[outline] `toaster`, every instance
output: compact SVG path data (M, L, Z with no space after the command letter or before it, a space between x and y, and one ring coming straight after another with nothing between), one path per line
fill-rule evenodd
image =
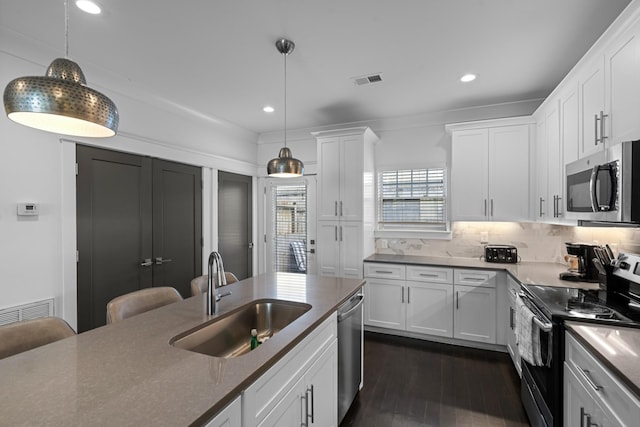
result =
M485 255L484 256L486 262L501 263L517 263L518 259L517 248L512 245L486 245L484 248Z

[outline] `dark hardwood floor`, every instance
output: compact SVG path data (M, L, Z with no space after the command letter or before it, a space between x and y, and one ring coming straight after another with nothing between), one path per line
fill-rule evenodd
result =
M452 426L530 426L520 400L520 381L508 354L467 348L366 332L364 347L364 387L357 396L354 403L342 422L340 427L378 427Z

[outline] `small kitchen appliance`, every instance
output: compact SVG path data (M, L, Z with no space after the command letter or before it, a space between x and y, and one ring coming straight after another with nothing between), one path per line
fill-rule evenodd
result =
M491 244L484 247L485 254L484 256L486 262L499 263L517 263L518 259L517 248L512 245L503 245Z
M596 252L600 247L596 245L592 245L580 243L569 243L565 243L567 252L570 259L574 260L569 267L568 271L560 273L559 278L563 280L574 281L595 282L599 282L599 273L597 268L594 263L593 259L596 258Z

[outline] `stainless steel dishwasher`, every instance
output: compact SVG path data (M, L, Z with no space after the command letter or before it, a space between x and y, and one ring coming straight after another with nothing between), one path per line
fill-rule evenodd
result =
M338 424L342 421L353 401L358 391L361 381L362 324L362 305L364 301L364 296L361 290L355 294L339 308L337 313L338 317Z

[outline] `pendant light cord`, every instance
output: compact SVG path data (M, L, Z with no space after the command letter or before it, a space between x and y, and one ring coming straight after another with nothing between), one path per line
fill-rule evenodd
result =
M284 147L286 147L287 139L287 57L288 53L284 52L283 54L284 58Z
M68 59L69 57L69 17L68 4L68 0L65 0L65 53L65 58Z

